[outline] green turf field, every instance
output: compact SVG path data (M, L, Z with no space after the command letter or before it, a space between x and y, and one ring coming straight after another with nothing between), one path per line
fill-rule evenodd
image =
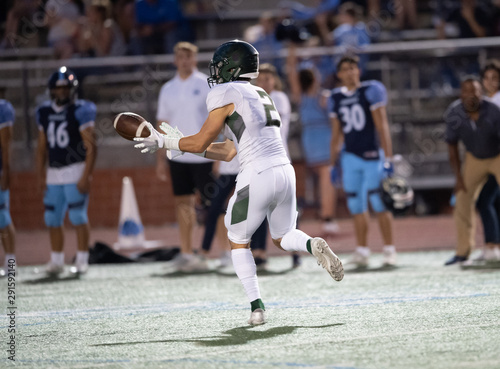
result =
M250 308L236 275L212 273L186 276L166 275L162 263L128 265L92 266L88 274L79 279L65 278L51 281L33 273L33 267L20 267L16 281L16 363L7 359L8 328L9 322L5 314L0 327L2 345L0 367L63 368L414 368L500 368L500 269L466 270L441 265L451 252L399 254L400 267L392 271L382 270L346 272L343 282L336 282L309 257L305 257L303 267L289 271L290 257L271 258L269 267L274 272L259 277L263 299L266 304L268 324L253 328L246 326ZM7 306L6 280L1 280L0 305ZM382 261L374 255L372 262L375 267Z

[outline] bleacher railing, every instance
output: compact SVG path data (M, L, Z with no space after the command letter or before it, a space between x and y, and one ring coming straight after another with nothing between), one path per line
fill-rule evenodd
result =
M483 65L486 60L500 50L500 37L487 38L396 42L373 44L355 51L359 54L371 55L366 69L383 82L389 93L388 111L396 150L402 153L411 168L408 172L417 187L450 187L450 179L442 174L450 174L443 151L445 147L442 142L442 115L449 103L458 96L457 86L440 86L435 80L440 74L441 65L459 61L464 65ZM158 92L161 85L173 76L173 55L163 55L68 59L60 60L46 59L47 53L45 48L38 60L4 60L15 58L15 50L0 56L0 71L1 85L7 88L7 98L12 100L17 112L15 139L17 148L31 148L35 137L34 112L36 106L44 96L47 78L54 70L62 65L85 72L86 76L83 82L85 96L98 104L98 125L109 127L109 122L115 114L125 110L132 110L154 121ZM340 47L311 47L296 49L299 57L310 57L341 55L350 50ZM202 52L198 56L200 70L205 72L212 53ZM103 143L127 144L121 141L113 141L112 130L103 132ZM263 57L286 58L288 51L284 49L273 55L262 54ZM423 169L426 181L418 182L419 174ZM18 50L25 55L30 55L27 51Z

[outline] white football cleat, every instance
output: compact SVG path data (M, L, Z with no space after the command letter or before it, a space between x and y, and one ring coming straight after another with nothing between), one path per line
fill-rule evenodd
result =
M500 261L500 251L499 247L496 247L492 248L485 248L484 251L483 256L485 261L488 262L495 262Z
M74 274L84 274L88 271L89 265L88 263L84 263L78 264L78 263L71 267L70 272Z
M60 265L50 262L46 265L45 269L45 273L51 276L56 276L64 272L64 265Z
M165 268L171 268L178 269L187 263L192 256L193 258L193 255L189 254L177 253L172 259L168 261L164 264Z
M206 259L200 257L196 255L192 255L183 265L178 268L178 270L184 272L188 273L199 272L204 272L209 270L209 268Z
M332 234L334 235L340 233L340 228L337 222L335 221L331 221L329 222L324 222L322 226L322 231L327 234Z
M326 269L333 279L337 281L341 281L344 276L344 271L343 266L341 261L333 252L330 248L326 241L321 238L317 237L312 239L311 244L311 249L313 256L315 256L319 265Z
M369 256L368 256L361 254L357 248L348 261L347 264L351 265L355 265L358 268L364 268L368 267L369 260Z
M386 266L396 266L397 254L394 248L384 248L383 253L383 265Z
M261 325L265 323L266 322L265 317L264 309L258 308L251 312L250 320L249 318L248 323L250 325L256 326L254 325Z
M218 262L217 268L224 268L228 267L232 265L232 260L231 253L230 251L226 251L221 254L221 255Z

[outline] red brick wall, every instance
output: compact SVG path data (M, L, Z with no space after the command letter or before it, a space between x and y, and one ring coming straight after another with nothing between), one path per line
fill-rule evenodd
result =
M145 225L159 225L169 222L174 222L175 220L172 192L170 183L161 182L156 178L154 166L144 168L108 169L94 170L89 207L89 217L92 227L116 227L118 223L122 184L122 177L127 176L132 178L142 220ZM38 187L35 174L26 172L13 173L11 188L11 216L17 229L41 229L45 228L43 216L43 196Z
M135 167L137 168L103 169L94 170L89 207L89 219L92 227L116 227L118 223L122 183L122 178L128 176L132 178L142 221L144 225L160 225L170 222L175 222L175 216L172 189L170 183L160 182L156 177L154 167ZM12 177L11 190L11 215L17 229L41 229L45 228L43 216L43 197L38 187L34 173L24 172L14 172ZM305 189L305 167L300 163L294 164L297 177L297 197L303 197ZM314 212L310 212L304 216L314 216Z

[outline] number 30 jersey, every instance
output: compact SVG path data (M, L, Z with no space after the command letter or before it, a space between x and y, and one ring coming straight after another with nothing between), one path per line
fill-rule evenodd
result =
M281 119L273 101L263 89L244 81L236 81L218 85L212 88L207 97L207 108L209 112L230 104L234 104L235 108L231 115L226 118L224 135L235 143L240 163L240 171L251 164L259 173L271 167L290 163L285 150L280 133Z
M387 93L385 88L382 83L373 80L362 82L359 88L353 91L348 91L346 87L337 88L332 91L330 102L330 117L338 118L341 124L344 135L345 151L356 155L367 160L374 160L379 159L379 142L372 115L372 111L382 106L385 106L387 102Z
M60 107L51 102L46 102L39 106L36 113L36 118L39 129L44 132L46 136L49 161L49 167L54 168L60 168L85 161L86 152L80 132L93 125L96 117L96 107L93 103L83 100L78 100L73 103L62 107Z

